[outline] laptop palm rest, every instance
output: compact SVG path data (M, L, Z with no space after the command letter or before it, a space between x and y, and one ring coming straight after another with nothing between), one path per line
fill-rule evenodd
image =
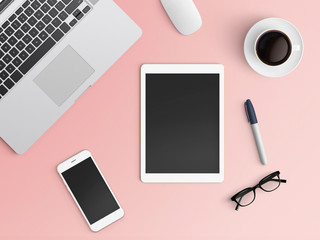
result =
M33 80L40 88L56 105L61 106L82 84L94 73L94 69L69 45Z

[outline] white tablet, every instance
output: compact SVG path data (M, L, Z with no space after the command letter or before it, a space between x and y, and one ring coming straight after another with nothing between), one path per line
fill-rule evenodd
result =
M224 178L224 66L214 64L146 64L141 66L141 181L146 182L222 182Z

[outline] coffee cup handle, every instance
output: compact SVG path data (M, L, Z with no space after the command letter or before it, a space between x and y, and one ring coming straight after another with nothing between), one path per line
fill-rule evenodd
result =
M299 45L293 45L292 50L295 51L301 51L301 46Z

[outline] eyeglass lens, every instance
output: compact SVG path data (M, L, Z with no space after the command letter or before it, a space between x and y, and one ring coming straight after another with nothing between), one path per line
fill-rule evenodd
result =
M280 183L280 179L279 175L278 175L268 178L262 180L259 185L260 185L261 189L268 192L273 191L279 187Z
M255 193L254 193L253 189L249 188L243 191L239 194L237 195L236 199L235 199L238 204L242 206L246 206L250 204L254 201L255 197Z

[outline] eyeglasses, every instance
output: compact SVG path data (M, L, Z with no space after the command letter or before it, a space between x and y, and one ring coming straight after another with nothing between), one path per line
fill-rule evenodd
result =
M251 204L255 199L256 195L255 191L258 187L259 188L266 192L271 192L275 190L279 187L281 183L286 183L287 181L283 179L280 179L280 173L281 172L277 171L273 173L272 173L261 180L257 185L253 187L247 188L239 192L232 197L231 200L236 202L237 204L235 210L239 210L239 206L244 207L245 207Z

